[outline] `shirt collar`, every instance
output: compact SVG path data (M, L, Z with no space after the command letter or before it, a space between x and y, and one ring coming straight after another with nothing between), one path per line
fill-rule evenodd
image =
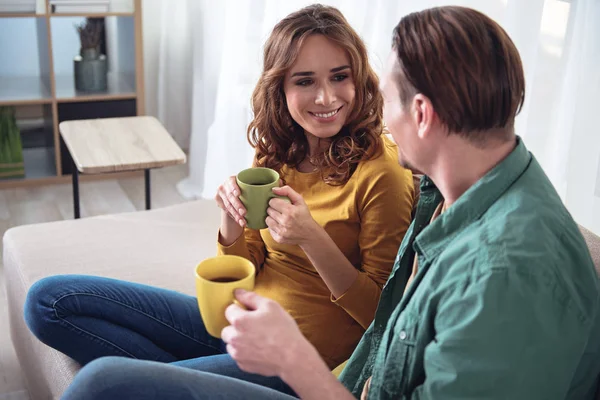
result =
M422 231L415 239L414 247L425 259L433 259L439 255L454 236L481 217L524 172L532 161L532 156L525 147L521 138L517 137L517 145L509 155L459 197L451 207ZM433 189L437 191L434 184L427 176L421 182L421 190L429 191Z

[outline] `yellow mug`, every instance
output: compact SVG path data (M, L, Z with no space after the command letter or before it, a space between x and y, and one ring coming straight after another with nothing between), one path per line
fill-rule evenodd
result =
M229 325L225 317L225 309L234 302L234 290L239 288L251 291L254 287L256 269L252 262L242 257L229 255L223 255L206 259L197 265L195 272L197 299L203 322L209 334L220 339L222 329Z

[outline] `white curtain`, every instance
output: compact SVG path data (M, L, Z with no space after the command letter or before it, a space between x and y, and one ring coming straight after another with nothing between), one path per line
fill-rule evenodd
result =
M390 49L392 29L404 14L430 7L448 4L463 5L478 9L498 21L509 32L521 54L526 72L527 90L525 106L517 120L517 130L547 172L567 206L578 222L600 234L600 137L594 118L600 104L596 97L600 89L600 1L596 0L418 0L407 1L389 0L332 0L321 2L338 7L367 43L374 68L379 73ZM226 0L218 2L188 0L168 3L170 7L187 9L189 35L193 50L193 76L187 89L192 91L191 133L189 150L190 176L179 184L180 191L187 197L213 198L218 185L227 177L250 165L252 151L246 140L246 128L251 119L250 96L261 70L262 46L275 23L289 13L311 3L305 0ZM177 104L177 97L166 97L167 105ZM167 3L163 0L144 0L146 10L149 3ZM177 96L187 95L187 91L175 90ZM168 14L176 12L168 8L162 12Z
M569 209L576 220L596 233L600 235L600 132L597 115L600 110L600 102L597 98L600 94L600 2L595 0L573 2L574 15L571 19L570 46L564 51L569 53L564 61L565 69L561 90L557 97L560 101L553 112L556 122L553 128L554 146L549 149L545 165L552 175ZM552 152L556 153L556 158L552 159Z
M190 32L194 24L196 0L179 0L175 1L157 0L142 0L142 15L144 54L146 114L156 116L163 124L182 148L188 149L189 145L191 128L192 102L194 68L193 55L195 40Z

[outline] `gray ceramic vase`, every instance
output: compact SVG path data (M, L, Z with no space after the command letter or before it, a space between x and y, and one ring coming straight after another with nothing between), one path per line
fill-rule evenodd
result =
M105 55L99 54L99 50L91 48L93 49L83 49L80 54L74 58L74 72L75 86L76 90L84 92L92 92L105 91L107 88L107 61Z

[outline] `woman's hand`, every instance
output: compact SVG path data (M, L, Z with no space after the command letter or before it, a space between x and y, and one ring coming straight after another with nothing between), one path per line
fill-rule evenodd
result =
M247 226L244 217L247 211L239 199L240 190L237 184L235 176L230 176L223 184L219 186L215 199L219 207L234 221L242 227Z
M308 242L315 237L314 232L320 228L316 222L312 217L308 208L301 195L288 186L272 189L276 195L289 197L290 202L277 198L271 199L267 210L268 216L266 219L266 223L273 238L276 242L283 244L301 245Z

